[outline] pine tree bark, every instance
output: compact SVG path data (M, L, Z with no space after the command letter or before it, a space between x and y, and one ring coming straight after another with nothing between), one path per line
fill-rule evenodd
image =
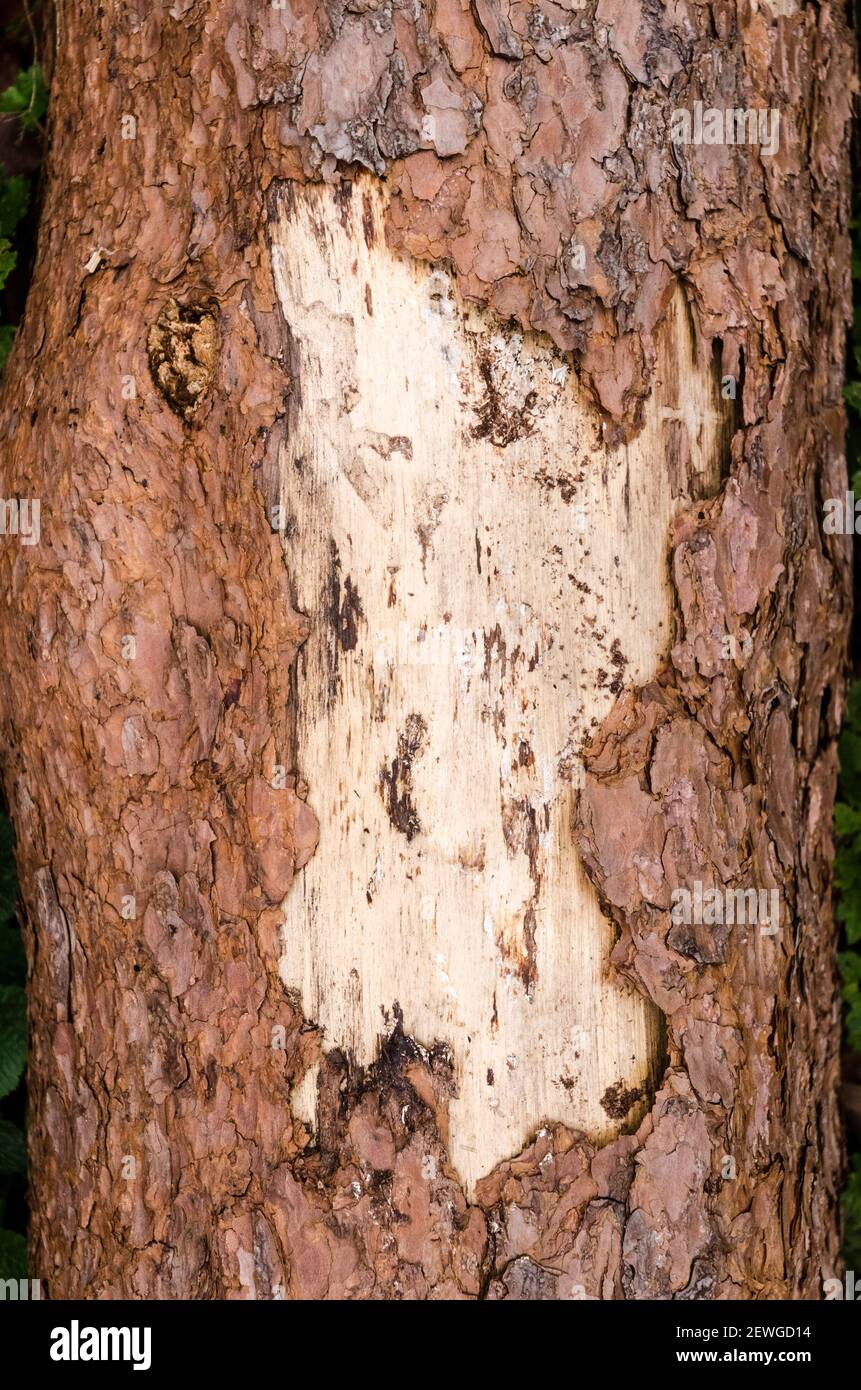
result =
M179 3L149 14L58 4L47 183L34 285L2 390L3 496L42 499L39 544L2 543L2 752L29 929L32 1270L54 1298L815 1298L838 1264L842 1142L838 1106L839 1005L830 896L831 826L849 614L849 539L822 533L822 502L846 490L841 389L848 292L848 139L855 59L842 5L717 1L660 8L634 0L504 7L491 0L354 6ZM410 673L402 652L378 651L384 609L374 565L388 552L394 624L414 613L403 597L427 585L429 619L481 637L481 674L454 700L448 666ZM672 891L696 884L779 893L778 930L681 926L671 918ZM673 112L778 112L780 140L674 141ZM568 752L547 775L542 743L576 705ZM515 642L518 601L541 619L532 668ZM477 926L489 942L457 953L496 877L503 885ZM547 544L540 580L517 578ZM498 786L482 780L506 748ZM379 848L366 869L363 826Z

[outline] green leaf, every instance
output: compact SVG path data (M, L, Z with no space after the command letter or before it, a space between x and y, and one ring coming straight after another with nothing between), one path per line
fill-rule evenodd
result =
M852 1166L843 1200L844 1234L843 1254L848 1268L861 1269L861 1154L854 1154L852 1161Z
M24 175L15 175L0 180L0 237L8 238L12 236L20 222L26 214L29 202L29 181Z
M14 84L0 94L0 112L18 116L24 129L29 130L37 128L47 108L47 90L40 65L33 65L19 73Z
M27 1041L26 998L24 990L19 986L0 986L0 1099L15 1089L23 1074L26 1065Z
M853 381L847 384L844 388L844 397L847 403L856 413L861 414L861 382Z
M9 817L0 812L0 920L8 919L15 913L17 902L17 877L14 854L15 839L12 824Z
M11 325L0 325L0 373L4 369L9 353L10 353L16 329Z
M26 1173L26 1146L24 1134L18 1127L6 1119L0 1118L0 1175L6 1176Z
M21 1279L27 1277L27 1247L25 1238L16 1232L0 1229L0 1278L9 1279Z
M5 282L15 265L17 260L17 253L11 246L10 242L4 238L0 238L0 288L1 290Z
M835 804L835 824L838 834L845 837L853 837L858 835L861 830L861 808L842 802Z
M854 951L845 951L838 954L838 960L843 987L842 996L846 1007L845 1016L846 1039L851 1049L861 1052L861 953Z

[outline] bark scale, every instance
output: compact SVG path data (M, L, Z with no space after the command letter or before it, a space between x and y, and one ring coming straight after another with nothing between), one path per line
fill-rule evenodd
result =
M50 167L35 281L2 396L3 494L43 499L41 544L2 549L2 746L30 931L32 1266L54 1297L814 1297L835 1268L842 1155L837 1100L839 1018L830 899L831 822L848 619L848 543L821 533L821 501L845 489L841 376L848 294L847 143L853 48L840 5L591 3L581 8L473 5L274 8L233 0L214 11L186 2L145 15L58 5ZM610 449L633 447L659 391L661 337L681 286L691 315L700 377L733 377L739 392L731 444L694 485L701 423L683 384L652 461L689 501L671 523L676 635L662 670L601 713L575 815L582 862L618 934L612 964L663 1017L667 1054L638 1128L601 1144L557 1122L466 1191L450 1161L449 1110L459 1060L401 1021L371 1066L330 1050L282 985L282 902L314 851L318 826L296 763L302 697L290 665L318 615L296 610L296 540L273 524L302 390L301 355L272 262L284 200L319 182L336 188L348 223L359 172L384 181L387 248L442 267L460 297L569 355ZM781 891L780 933L679 931L668 915L672 887L697 881L732 888L754 883ZM672 143L672 112L703 106L780 112L780 146ZM315 1133L290 1107L310 1066L320 1066ZM489 412L489 447L510 444Z

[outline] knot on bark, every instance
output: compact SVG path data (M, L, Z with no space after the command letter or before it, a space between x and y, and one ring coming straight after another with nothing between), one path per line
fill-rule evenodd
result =
M182 304L172 298L166 301L148 332L147 348L149 365L154 382L172 410L187 422L194 417L209 388L214 374L218 344L218 309L214 301L203 300Z

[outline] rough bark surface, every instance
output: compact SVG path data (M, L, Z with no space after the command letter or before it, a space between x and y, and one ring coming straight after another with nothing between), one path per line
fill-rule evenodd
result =
M841 1145L837 1107L838 1007L829 893L830 829L847 623L848 547L820 531L821 499L843 492L841 374L847 294L847 138L853 51L840 5L592 1L581 8L493 3L205 6L181 1L147 13L59 4L50 170L34 287L2 393L3 495L43 498L42 544L2 549L2 746L30 927L33 1267L54 1297L814 1297L836 1262ZM657 329L681 283L705 360L719 342L725 371L740 380L739 420L719 494L688 509L671 538L678 636L660 678L622 695L594 742L578 822L583 860L620 933L613 964L665 1014L669 1064L640 1128L599 1148L557 1124L482 1181L470 1203L447 1164L448 1057L422 1051L398 1028L370 1070L331 1057L321 1076L318 1142L291 1116L289 1096L314 1054L315 1039L278 980L278 905L317 840L302 784L272 789L269 769L290 759L290 659L308 630L292 609L281 543L267 521L291 387L291 344L271 279L266 223L280 181L346 180L362 166L389 183L391 247L450 267L463 294L570 350L613 435L632 436L651 385ZM668 918L670 886L696 879L730 886L750 880L782 890L779 936L681 937ZM669 113L694 103L780 110L781 148L768 160L752 146L672 146ZM734 662L719 658L726 635L738 639Z

